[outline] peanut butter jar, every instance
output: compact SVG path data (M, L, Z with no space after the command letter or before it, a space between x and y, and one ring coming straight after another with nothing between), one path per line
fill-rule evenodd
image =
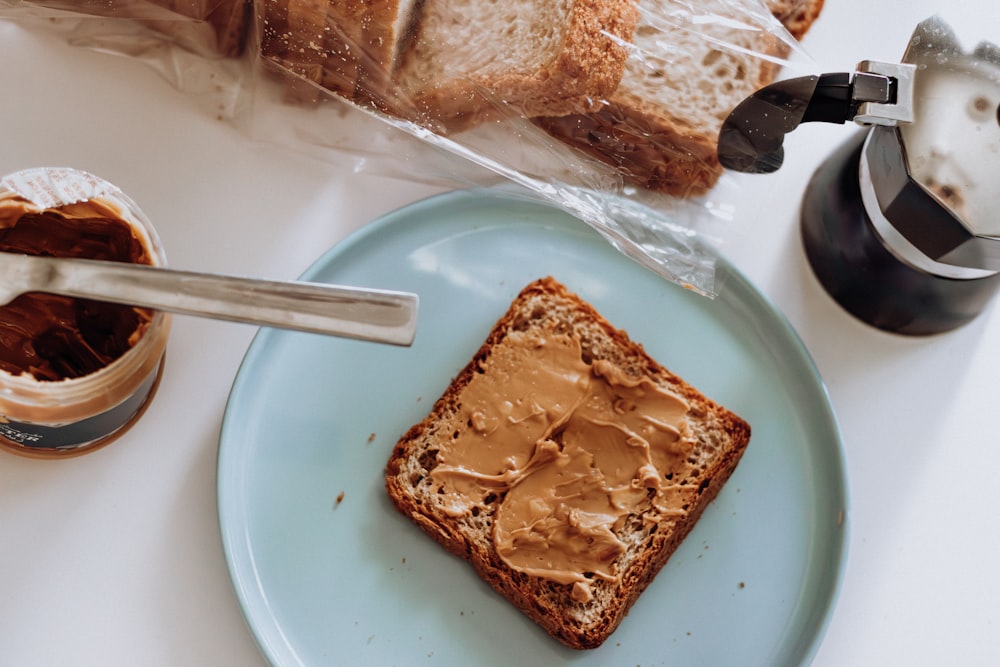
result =
M0 306L0 447L16 453L41 458L68 457L95 450L122 435L142 414L153 397L161 377L171 320L168 313L143 308L30 292ZM0 252L119 261L164 266L167 259L153 226L135 203L117 187L92 174L68 168L38 168L16 172L0 179Z

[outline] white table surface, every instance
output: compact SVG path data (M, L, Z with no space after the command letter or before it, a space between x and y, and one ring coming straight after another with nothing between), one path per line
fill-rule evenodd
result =
M1000 665L1000 530L998 526L1000 450L996 428L1000 387L1000 312L992 306L972 324L942 336L912 339L879 332L852 319L831 301L812 276L799 245L797 207L810 172L852 129L810 124L788 136L786 166L776 175L750 181L740 194L734 231L722 250L786 315L815 359L839 418L846 450L851 492L849 559L838 603L814 665ZM223 556L216 510L216 447L227 394L254 327L176 316L162 385L148 412L123 438L101 451L65 461L30 460L0 452L0 665L170 665L264 665L236 601ZM135 61L84 50L16 24L0 21L0 173L43 164L73 166L104 176L130 194L154 221L175 267L292 280L328 247L381 214L441 190L438 186L408 182L345 163L333 164L253 140ZM898 61L916 22L938 12L972 36L1000 41L1000 7L992 0L956 3L947 12L931 0L886 3L832 0L802 45L821 71L845 71L864 58Z

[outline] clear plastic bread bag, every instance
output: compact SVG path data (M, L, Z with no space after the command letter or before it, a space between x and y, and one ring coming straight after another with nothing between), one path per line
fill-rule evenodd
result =
M598 230L619 250L673 282L705 295L714 296L717 250L729 233L735 195L714 153L718 132L731 107L774 79L823 5L821 0L587 0L537 0L517 4L444 0L119 0L116 7L100 5L119 18L140 9L166 11L180 17L168 30L144 15L136 22L182 44L198 29L221 34L208 15L243 16L238 8L253 2L238 68L211 80L220 114L231 118L254 139L276 143L341 162L352 158L357 170L460 187L516 182L525 193L562 207ZM185 50L204 59L205 67L185 67L189 80L173 82L187 92L198 92L197 79L231 63L205 37ZM5 7L90 8L94 0L0 0L0 17ZM67 33L82 45L107 49L109 40L88 35L82 21ZM163 74L178 68L152 58Z
M253 58L250 45L253 33L253 8L250 0L0 0L0 18L16 21L31 30L54 34L70 45L137 60L147 65L182 93L197 98L204 110L224 119L236 118L252 84L250 64Z
M251 32L252 6L244 0L0 0L0 16L22 20L42 19L64 34L71 43L118 52L128 55L141 55L140 48L158 43L161 49L169 42L197 54L209 57L238 57L244 53ZM103 35L108 41L102 42Z

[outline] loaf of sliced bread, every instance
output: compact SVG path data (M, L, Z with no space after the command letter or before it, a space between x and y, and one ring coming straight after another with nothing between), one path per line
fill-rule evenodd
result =
M750 425L662 366L587 303L551 277L526 285L491 331L481 347L435 403L429 415L406 432L395 445L386 468L386 489L395 507L452 554L468 561L488 584L557 640L576 649L596 648L606 640L681 543L736 467L750 439Z
M518 0L495 2L471 0L261 0L263 11L262 54L282 72L290 75L289 98L313 101L323 89L440 131L457 132L489 119L515 115L530 118L551 136L617 168L625 180L648 189L682 197L702 195L714 186L723 171L716 154L718 134L728 113L746 97L772 81L789 48L781 27L793 38L801 39L819 16L824 0L766 0L755 17L754 2L734 3L728 0L703 0L694 6L680 0Z
M497 108L522 116L557 115L589 110L594 101L606 97L616 89L624 70L628 44L638 17L635 0L509 0L501 3L479 0L424 0L415 24L415 30L394 77L401 93L424 119L442 122L448 127L461 128L481 121Z
M390 113L451 130L464 129L496 114L512 113L526 116L580 112L591 108L594 99L604 98L616 88L624 70L626 46L638 18L635 0L518 0L504 3L475 0L262 0L261 49L264 59L290 76L289 85L296 100L315 98L324 88L356 102L370 103Z
M718 134L729 112L746 97L774 80L778 60L786 56L789 47L780 32L766 30L766 16L754 18L741 6L722 0L702 0L693 11L677 0L641 0L639 22L633 36L634 47L619 86L603 105L589 113L538 117L534 121L553 136L619 169L629 182L680 197L702 195L715 185L723 170L716 155ZM801 38L819 15L824 0L769 0L768 8L794 38Z

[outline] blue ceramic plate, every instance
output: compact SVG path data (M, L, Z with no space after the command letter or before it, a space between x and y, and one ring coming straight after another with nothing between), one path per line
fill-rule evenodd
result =
M218 497L222 537L237 596L263 654L274 665L504 665L795 665L807 662L817 648L834 605L846 557L848 496L841 441L829 400L808 353L782 316L723 259L718 264L719 297L711 300L676 287L618 253L587 226L553 207L487 191L452 193L415 204L376 221L333 248L303 275L306 280L415 291L421 298L418 334L411 349L281 330L263 330L253 342L233 386L224 421L219 452ZM599 649L579 653L558 644L480 581L470 567L445 552L394 510L384 493L382 471L397 437L425 415L523 285L542 275L552 275L595 306L669 368L752 423L752 442L734 475L613 636Z

